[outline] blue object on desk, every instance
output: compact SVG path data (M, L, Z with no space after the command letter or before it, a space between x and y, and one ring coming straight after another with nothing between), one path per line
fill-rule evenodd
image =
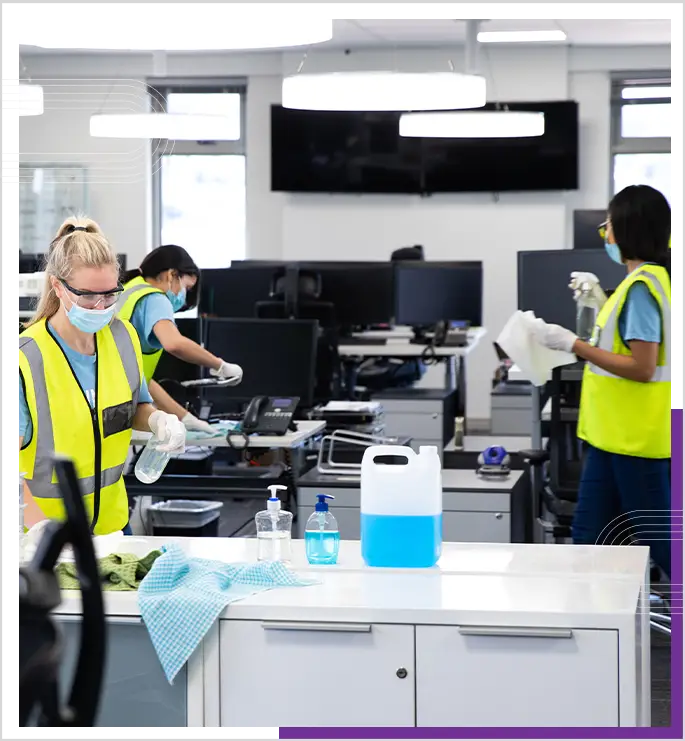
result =
M177 543L162 548L163 554L155 562L150 572L143 580L138 591L138 600L142 618L169 683L173 683L175 677L227 605L255 594L279 587L311 586L320 582L299 577L281 562L262 562L251 564L233 564L188 557Z

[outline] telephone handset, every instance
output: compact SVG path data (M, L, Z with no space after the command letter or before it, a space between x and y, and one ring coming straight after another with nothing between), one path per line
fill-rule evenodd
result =
M241 429L247 434L284 435L290 430L296 429L292 420L299 401L299 397L284 398L261 396L257 396L250 401L244 413Z

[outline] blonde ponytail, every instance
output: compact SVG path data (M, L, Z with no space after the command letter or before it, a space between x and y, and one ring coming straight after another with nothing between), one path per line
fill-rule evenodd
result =
M44 269L45 275L45 284L35 314L26 326L30 326L44 319L48 320L59 310L60 302L52 287L51 277L67 280L74 269L81 267L113 267L120 270L116 255L107 241L97 223L87 218L79 216L68 218L63 222L49 248Z

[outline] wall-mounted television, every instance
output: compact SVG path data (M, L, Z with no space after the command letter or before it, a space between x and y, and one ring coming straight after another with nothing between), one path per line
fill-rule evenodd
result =
M542 137L486 139L403 138L399 134L400 112L325 112L292 110L272 105L271 116L271 187L273 191L320 193L371 193L428 195L443 193L573 190L578 188L578 104L573 101L532 103L507 103L508 109L514 111L542 111L545 115L545 133ZM495 110L494 104L487 104L483 110Z

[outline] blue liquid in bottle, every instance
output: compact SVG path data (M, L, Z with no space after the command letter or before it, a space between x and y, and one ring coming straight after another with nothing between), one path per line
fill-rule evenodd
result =
M362 556L367 566L393 568L429 568L435 566L441 555L442 533L442 515L429 516L361 514L361 540Z
M339 531L310 530L305 532L305 546L307 559L310 564L335 564L337 561L340 538Z

